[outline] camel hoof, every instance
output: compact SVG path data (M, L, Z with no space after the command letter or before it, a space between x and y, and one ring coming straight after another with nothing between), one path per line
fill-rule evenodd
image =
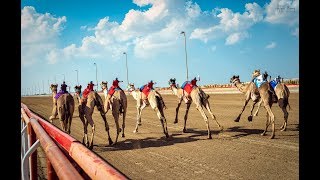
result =
M126 137L124 136L126 135L122 134L122 138Z
M265 134L266 133L261 133L261 136L264 136Z
M224 127L222 126L220 126L220 131L224 130Z
M248 121L251 122L252 122L252 118L254 118L252 116L248 116Z
M134 129L133 133L137 133L139 131L135 130Z
M286 128L281 128L280 132L281 131L286 131Z
M168 137L169 139L169 134L165 134L167 139Z
M112 145L113 143L113 142L110 137L108 140L109 141L109 145Z
M208 139L212 139L212 138L211 134L208 138Z
M186 129L183 129L183 133L186 133L187 132Z
M237 117L234 121L235 122L239 122L240 118L241 117Z
M273 136L270 136L270 139L274 139L275 135L271 135Z
M92 144L87 148L91 150L93 149L93 144Z
M178 122L177 118L174 122L174 124L178 123Z

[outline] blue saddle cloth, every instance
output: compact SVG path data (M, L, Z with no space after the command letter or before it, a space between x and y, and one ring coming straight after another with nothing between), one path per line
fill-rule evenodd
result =
M142 85L139 89L141 91L142 93L142 91L146 85Z
M182 89L184 89L184 87L187 86L185 85L191 81L185 81L181 86Z
M270 83L269 83L272 88L274 89L277 85L278 83L279 85L279 81L278 81L274 79L275 80L270 81Z

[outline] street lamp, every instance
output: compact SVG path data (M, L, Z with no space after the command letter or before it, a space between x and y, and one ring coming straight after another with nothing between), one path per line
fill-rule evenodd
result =
M74 70L77 72L77 85L79 85L78 78L78 70Z
M183 31L179 34L183 34L184 35L185 43L185 47L186 61L186 68L187 82L189 80L188 75L188 70L187 57L186 43L186 36L184 31Z
M97 72L97 64L95 62L94 64L96 67L96 76L97 88L97 92L98 90L99 86L98 88L99 84L98 86Z
M126 66L127 80L127 84L129 84L128 75L128 71L127 58L127 53L125 52L122 53L125 54L126 58Z

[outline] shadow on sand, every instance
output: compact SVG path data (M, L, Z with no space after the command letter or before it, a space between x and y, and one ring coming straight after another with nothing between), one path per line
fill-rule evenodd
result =
M175 133L171 134L169 138L165 138L164 136L160 138L155 138L133 139L126 139L123 141L118 141L117 144L112 146L104 144L100 144L94 145L94 151L97 152L109 151L122 150L129 150L146 148L155 147L169 146L180 143L185 143L192 142L200 140L206 140L202 138L195 138L201 136L207 137L207 131L197 131L193 129L188 129L186 133L183 134L190 134L188 133L192 134L186 137L179 137L182 133ZM217 134L220 132L218 131L213 131L211 130L212 135Z

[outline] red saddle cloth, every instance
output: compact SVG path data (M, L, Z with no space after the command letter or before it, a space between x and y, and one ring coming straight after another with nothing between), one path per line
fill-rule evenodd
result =
M151 88L147 86L144 86L143 90L142 88L142 92L146 95L147 98L148 96L148 95L151 90Z
M183 89L189 94L190 94L194 86L190 83L187 83Z
M90 89L86 88L83 92L83 97L86 98L87 98L88 94L92 91Z

